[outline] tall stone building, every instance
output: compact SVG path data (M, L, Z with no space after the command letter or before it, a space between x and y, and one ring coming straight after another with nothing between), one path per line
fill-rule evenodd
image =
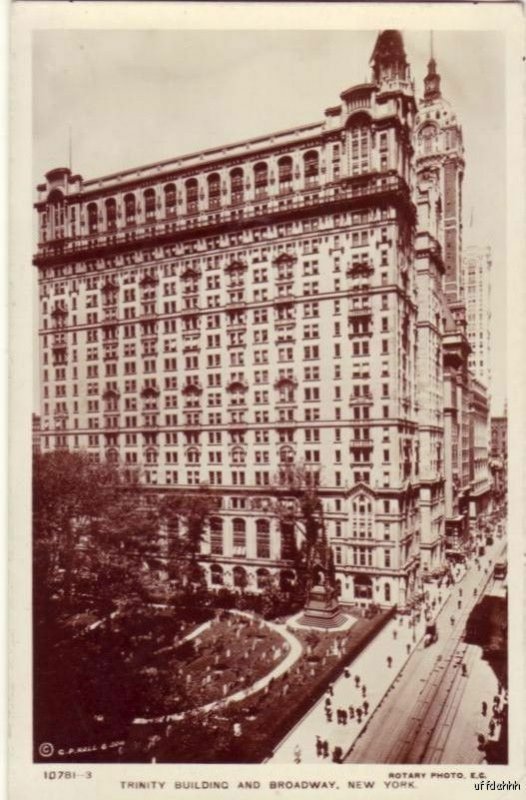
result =
M448 556L460 556L464 552L468 531L469 499L471 488L471 423L468 360L470 349L466 334L466 317L463 299L462 246L462 185L465 166L462 131L455 112L441 92L441 77L437 70L437 63L431 50L423 96L419 101L414 134L416 183L415 194L418 211L418 228L416 258L419 302L418 306L419 324L418 373L421 389L419 394L420 434L424 451L434 455L435 469L429 468L434 478L428 489L429 498L434 498L434 524L437 529L442 519L446 536L442 544Z
M464 300L467 312L467 334L471 349L469 360L469 368L479 381L491 391L491 276L492 264L491 247L485 246L471 245L465 248L463 256L463 274Z
M451 115L427 120L428 108L417 111L410 72L400 32L382 31L372 52L370 81L346 89L320 122L85 181L65 168L51 169L38 189L39 244L34 260L40 282L41 449L86 448L95 458L141 467L148 491L193 491L206 482L222 496L221 512L212 519L201 557L209 585L262 588L271 576L288 581L291 575L290 532L271 511L278 476L297 463L319 486L342 602L404 605L418 588L419 567L432 568L442 563L448 448L444 434L442 343L448 353L464 352L464 335L444 313L444 286L458 299L462 154L458 127ZM413 196L415 118L422 157L440 124L446 127L447 154L419 201L418 234ZM463 421L463 401L455 394L455 425ZM452 381L458 391L458 366L451 355ZM417 167L421 189L426 167Z

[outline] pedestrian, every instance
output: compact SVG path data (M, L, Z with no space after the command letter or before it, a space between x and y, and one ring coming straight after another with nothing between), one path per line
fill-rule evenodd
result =
M458 610L460 610L462 607L462 601L459 599L457 603Z
M496 727L495 722L492 718L489 723L489 733L490 737L493 737L495 733L495 729Z
M462 675L463 677L467 677L468 676L467 667L465 663L462 663Z
M367 692L367 688L366 685L362 685L362 696L365 697Z
M346 709L342 709L341 712L341 720L343 725L347 725L348 720L347 717L347 713Z
M326 758L328 757L329 753L329 744L327 740L324 740L322 744L323 753L323 757Z
M475 598L477 595L477 590L476 586L473 590L473 597Z
M349 719L354 719L355 713L354 708L351 704L348 709Z
M482 716L484 716L484 718L487 714L488 706L486 701L482 701L482 707L481 705L482 711Z
M369 704L367 700L366 699L363 703L363 708L365 716L366 715L368 714L369 706Z
M332 760L335 763L342 763L343 757L343 751L341 747L337 746L333 749Z
M347 679L351 677L351 674L348 668L346 667L344 670L344 675Z
M333 686L332 682L330 685L329 683L327 690L328 694L332 697L334 693Z
M316 738L316 744L315 742L317 756L319 757L322 755L323 751L323 744L319 735L317 735Z
M407 655L409 655L411 650L411 646L408 642L406 645L406 649Z
M451 626L453 627L455 623L455 619L454 616L451 616L450 619Z
M300 745L296 745L294 749L294 757L295 763L299 764L301 761L301 750L299 746Z
M463 594L463 590L461 586L459 589L459 597L462 598Z
M500 705L500 699L499 695L495 695L493 699L494 703L497 707Z
M327 697L325 700L325 708L330 708L332 702L330 697Z
M386 658L388 668L391 668L392 664L392 660L393 661L391 656L388 656L387 659Z
M393 639L396 640L397 638L397 633L396 629L393 629Z
M356 714L357 720L359 724L361 723L362 713L362 709L358 707L356 710Z
M360 684L360 678L357 674L355 677L355 684L357 688Z

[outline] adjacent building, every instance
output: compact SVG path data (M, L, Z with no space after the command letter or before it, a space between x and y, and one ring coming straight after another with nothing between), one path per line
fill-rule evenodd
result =
M504 415L491 417L491 435L490 466L493 482L493 491L494 497L497 503L503 500L506 494L507 471L508 457L508 421L507 414L505 409Z
M467 312L467 334L471 349L471 353L469 357L469 367L474 376L490 390L491 386L491 297L490 293L492 264L491 247L471 245L465 248L463 258L463 274L464 300Z
M272 514L272 498L290 465L301 465L310 481L319 484L342 602L405 605L419 587L420 574L443 564L447 520L460 514L456 481L469 483L469 377L461 298L461 186L464 164L459 129L450 111L438 111L436 68L428 77L423 105L418 109L402 37L398 31L382 31L372 52L370 81L346 89L320 122L87 181L64 167L51 170L38 188L39 244L34 260L39 279L42 449L84 448L95 458L140 468L149 491L192 491L205 482L222 495L222 512L212 519L201 559L210 585L262 588L271 576L289 581L291 573L290 531ZM429 159L442 136L440 165ZM415 146L419 193L415 197Z

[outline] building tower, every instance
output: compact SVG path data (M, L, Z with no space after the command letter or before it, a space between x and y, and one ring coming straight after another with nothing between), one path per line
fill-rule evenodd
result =
M462 182L464 171L464 157L461 128L449 103L442 95L441 80L434 54L431 33L431 51L424 83L424 94L419 103L414 135L415 147L416 198L419 224L416 257L419 292L419 376L421 383L419 405L422 464L430 479L428 486L422 481L422 505L424 520L428 514L428 525L423 523L422 534L423 548L428 535L432 543L437 539L430 531L453 532L439 550L450 555L449 540L460 548L467 529L467 517L460 512L467 509L470 486L470 402L467 358L469 347L465 334L465 311L462 292Z
M433 52L433 42L431 33L431 51L427 74L424 79L424 94L418 105L418 113L416 123L416 141L417 169L421 170L427 168L435 173L439 182L441 198L439 212L441 219L441 242L445 267L445 289L450 305L454 308L457 301L463 299L462 250L462 185L465 165L462 129L450 104L442 95L440 86L441 78Z

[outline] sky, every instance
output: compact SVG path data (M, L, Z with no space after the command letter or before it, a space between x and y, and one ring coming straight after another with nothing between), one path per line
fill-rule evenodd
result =
M342 90L369 79L369 63L377 31L181 31L179 30L40 30L33 35L33 179L35 187L52 167L69 165L69 129L73 170L87 179L323 119L324 109L338 103ZM506 394L506 192L505 67L503 34L491 31L437 31L433 37L434 53L442 80L442 95L450 101L463 128L466 162L464 185L464 242L491 246L493 255L492 296L492 412L501 414ZM430 50L430 32L402 32L417 94L420 98Z

